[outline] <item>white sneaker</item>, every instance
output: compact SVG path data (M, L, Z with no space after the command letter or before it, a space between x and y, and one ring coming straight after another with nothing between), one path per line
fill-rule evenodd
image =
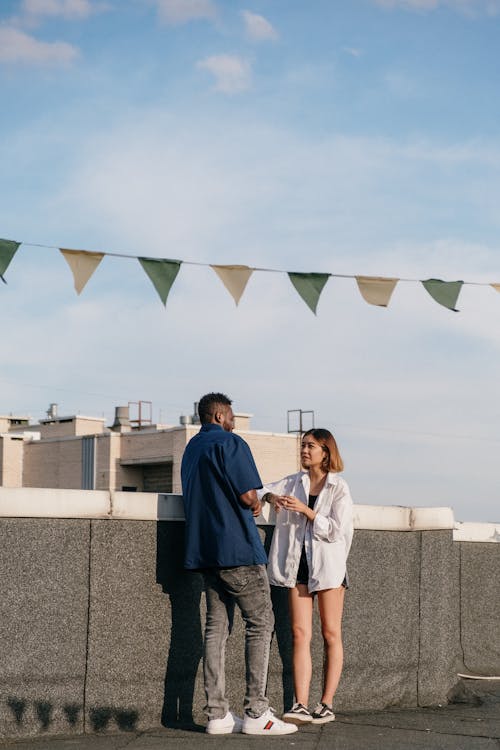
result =
M242 730L243 720L230 712L227 712L225 716L221 719L210 719L207 724L206 728L206 732L210 734L221 734L240 733Z
M297 725L284 722L276 717L272 709L268 709L264 714L257 718L250 717L245 712L243 723L242 733L254 735L264 735L268 736L290 734L297 731Z

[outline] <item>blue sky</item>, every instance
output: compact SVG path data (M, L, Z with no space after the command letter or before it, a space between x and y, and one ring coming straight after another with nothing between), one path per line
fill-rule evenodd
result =
M457 520L499 521L500 490L497 467L499 450L500 294L486 284L500 282L500 72L500 0L119 0L2 0L0 7L0 88L4 103L0 127L0 236L28 243L211 263L237 263L280 270L475 281L486 285L464 285L456 314L435 303L419 283L399 282L387 309L366 304L352 279L330 278L313 316L283 273L253 273L238 308L210 267L183 265L164 308L137 260L106 257L78 297L67 265L57 250L22 245L8 270L0 294L3 327L0 380L0 413L21 412L41 419L50 401L59 403L60 413L104 414L111 421L115 405L143 399L153 401L154 419L174 424L206 390L224 390L234 398L236 409L254 414L254 429L286 431L286 409L314 409L317 424L331 428L338 438L354 498L357 503L453 506Z

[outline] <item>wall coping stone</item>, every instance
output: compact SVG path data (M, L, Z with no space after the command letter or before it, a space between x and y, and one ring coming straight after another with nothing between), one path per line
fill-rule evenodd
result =
M184 521L182 495L166 494L40 488L0 488L0 518L66 518L95 519ZM463 523L455 522L452 509L448 507L423 507L383 506L354 504L354 529L392 531L453 530L454 541L500 542L500 524L486 523ZM269 525L274 523L274 510L266 504L257 524Z
M0 517L21 518L25 517L34 518L110 518L110 491L104 491L42 488L2 488L0 490Z
M494 523L456 522L453 534L454 541L463 542L500 542L500 523Z
M0 488L0 518L64 518L87 519L145 520L184 521L182 495L167 494L40 488ZM488 523L456 522L451 507L417 507L368 505L354 504L354 527L359 530L399 531L452 530L454 542L500 542L500 524ZM274 511L267 503L256 522L261 525L274 525Z

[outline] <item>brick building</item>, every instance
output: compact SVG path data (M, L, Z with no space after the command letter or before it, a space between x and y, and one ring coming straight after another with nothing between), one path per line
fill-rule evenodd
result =
M19 487L112 490L165 493L181 493L180 466L183 452L187 443L199 430L196 416L181 417L180 424L172 426L147 422L136 424L130 422L127 407L117 407L114 424L107 428L104 418L77 415L62 417L57 415L56 405L51 405L47 418L34 425L26 416L0 416L0 487ZM299 466L299 449L296 435L254 431L250 429L250 414L235 414L235 431L243 437L250 446L263 481L271 481L296 471Z

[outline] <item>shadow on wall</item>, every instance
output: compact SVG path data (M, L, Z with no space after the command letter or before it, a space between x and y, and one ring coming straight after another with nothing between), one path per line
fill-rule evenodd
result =
M157 522L157 552L156 579L170 599L171 611L171 632L164 684L164 699L161 722L164 727L184 727L204 732L204 728L194 723L193 706L196 681L203 653L203 637L200 608L203 580L201 574L185 571L183 566L184 548L184 523ZM289 623L287 589L272 587L271 591L275 620L275 637L282 667L281 684L283 706L291 705L293 701L292 656L291 630ZM260 526L259 533L268 552L274 528Z
M275 617L275 631L274 636L276 640L280 658L282 665L282 703L283 707L291 706L294 702L294 693L292 663L292 633L290 625L288 609L288 589L273 586L271 589L271 595Z
M171 626L170 643L164 683L164 700L161 719L162 726L188 726L192 728L198 728L193 719L193 702L197 673L202 657L203 644L200 607L203 584L201 574L185 571L183 567L184 545L184 522L163 522L157 522L157 536L156 579L170 599L171 611Z
M124 710L108 707L97 707L89 710L89 720L93 731L100 731L108 728L110 723L113 719L120 731L135 731L139 713L133 710ZM53 723L53 716L54 706L50 702L42 700L29 701L10 695L5 702L11 711L17 725L22 726L27 708L32 705L40 726L40 731L48 731ZM82 721L81 714L83 706L76 704L67 704L63 706L63 711L70 728L75 729Z
M275 619L275 631L273 637L276 641L282 668L281 676L282 694L282 703L283 707L292 705L294 701L294 694L292 664L292 633L290 625L288 606L288 588L271 586L271 596ZM274 527L270 526L259 526L258 530L267 554L269 553Z

